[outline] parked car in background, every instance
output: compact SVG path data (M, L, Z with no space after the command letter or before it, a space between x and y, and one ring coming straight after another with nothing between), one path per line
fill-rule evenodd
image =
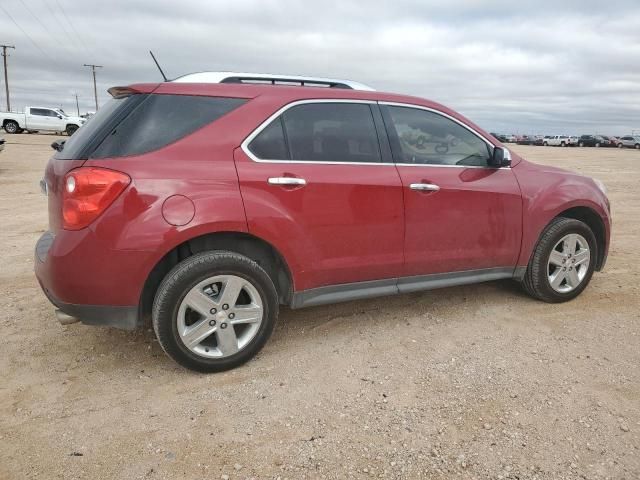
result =
M619 138L615 136L604 136L602 137L609 141L609 146L612 147L618 147L618 145L620 142Z
M506 136L508 144L509 143L516 143L517 139L516 135L512 134Z
M4 128L7 133L14 134L26 132L46 131L60 133L65 133L71 135L87 121L79 117L66 115L61 109L42 107L35 107L27 106L24 113L0 112L0 125Z
M532 145L536 142L536 138L531 136L526 135L522 135L520 136L519 136L516 142L519 145Z
M206 71L168 82L111 88L112 98L91 121L57 149L45 168L43 187L48 199L49 227L35 246L35 273L44 292L57 309L58 319L65 324L77 322L134 329L150 320L162 349L180 365L209 373L233 368L255 356L271 335L281 307L299 308L502 279L517 280L533 298L554 304L576 298L606 261L611 228L610 207L602 182L551 166L533 164L512 153L470 120L440 104L410 96L378 92L365 85L344 80Z
M571 137L564 135L554 135L552 136L548 136L544 138L543 145L546 146L560 146L562 147L571 146L573 141Z
M502 143L508 143L508 139L506 135L502 134L495 133L491 132L490 134L500 141Z
M620 148L624 147L627 148L631 148L640 149L640 136L622 136L624 137L620 137L618 147Z
M598 135L581 135L578 140L578 147L594 147L609 146L610 142L602 136Z

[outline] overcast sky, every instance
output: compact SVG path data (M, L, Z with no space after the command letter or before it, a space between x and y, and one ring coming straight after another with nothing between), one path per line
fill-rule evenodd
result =
M375 89L416 95L444 103L466 115L488 130L509 133L581 133L626 134L640 127L640 1L541 0L534 2L455 0L440 1L410 0L371 1L207 0L164 1L160 0L0 0L0 43L15 45L8 58L12 108L21 110L26 105L61 106L69 113L75 112L74 92L79 94L81 112L94 109L90 69L82 66L88 62L105 66L97 71L99 103L107 101L109 86L160 80L147 51L153 49L169 78L204 69L283 73L347 78L372 85ZM7 105L2 87L0 111Z

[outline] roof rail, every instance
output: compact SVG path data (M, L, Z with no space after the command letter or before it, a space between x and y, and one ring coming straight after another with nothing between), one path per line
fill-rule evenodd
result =
M291 75L282 75L255 73L225 72L200 72L185 75L172 80L172 82L185 83L238 83L259 84L286 85L350 89L357 90L374 91L373 88L362 83L345 80L315 77L310 77Z

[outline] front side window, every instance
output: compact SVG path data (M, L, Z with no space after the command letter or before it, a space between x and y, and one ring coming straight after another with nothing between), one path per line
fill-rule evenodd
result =
M387 106L388 115L395 130L397 141L394 150L397 163L445 165L478 166L487 166L492 153L491 147L482 139L472 132L452 120L434 112L410 107Z
M273 160L286 160L320 162L381 163L381 156L372 113L369 104L349 103L335 103L328 102L302 104L290 108L261 131L249 145L249 150L260 159Z

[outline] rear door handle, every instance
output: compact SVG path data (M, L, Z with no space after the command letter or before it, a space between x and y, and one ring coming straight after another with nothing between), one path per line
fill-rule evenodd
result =
M272 177L268 178L269 185L290 186L302 186L306 185L306 180L302 178L290 177Z
M437 185L429 183L413 183L409 185L409 189L420 191L431 191L436 192L440 190L440 187Z

